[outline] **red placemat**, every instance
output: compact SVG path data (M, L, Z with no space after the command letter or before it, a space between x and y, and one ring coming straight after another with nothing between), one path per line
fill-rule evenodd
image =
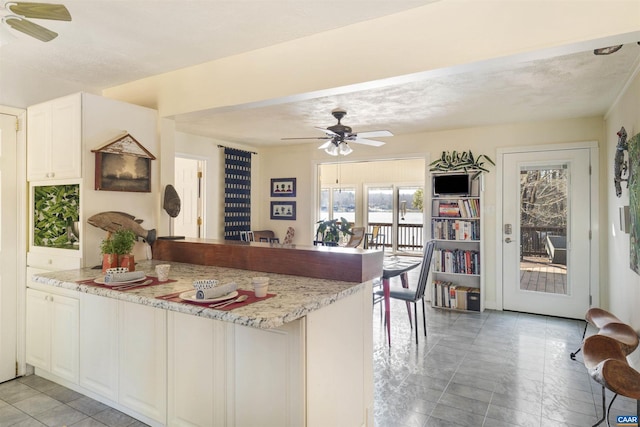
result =
M138 289L146 287L169 283L178 281L174 279L170 279L166 281L160 282L157 277L152 276L148 276L145 278L140 280L141 283L147 280L152 280L151 284L141 285L135 286L135 283L125 284L125 283L112 286L109 286L95 282L95 279L87 279L75 282L77 283L98 287L112 289L117 288L120 286L127 286L127 288L120 290L123 292L131 290ZM131 285L131 287L128 286Z
M220 308L213 307L213 309L227 311L271 298L276 296L276 294L267 294L266 297L260 298L255 297L254 291L252 291L237 289L239 295L247 295L248 299L244 301L230 304ZM202 303L181 299L179 295L187 291L182 291L166 295L156 297L157 299L194 305L202 307L208 307L211 303Z

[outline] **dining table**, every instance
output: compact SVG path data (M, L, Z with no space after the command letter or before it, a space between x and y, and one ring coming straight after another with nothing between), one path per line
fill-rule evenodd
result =
M385 322L387 330L388 345L391 346L390 302L390 284L391 278L399 276L403 287L408 288L409 286L407 273L411 270L421 265L422 259L420 258L413 260L402 257L390 256L392 257L385 257L383 264L383 269L382 282L384 298ZM411 320L411 313L409 301L407 302L407 306L408 314Z

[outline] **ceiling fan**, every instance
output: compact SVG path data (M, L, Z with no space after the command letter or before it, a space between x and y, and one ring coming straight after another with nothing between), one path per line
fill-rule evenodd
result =
M2 16L2 22L6 24L15 30L21 32L44 42L48 42L58 37L57 33L31 21L25 18L38 19L42 19L62 21L72 21L71 16L68 10L64 5L58 4L23 2L17 2L9 1L4 4L0 11L0 16Z
M344 155L350 154L353 150L348 144L349 142L360 144L374 146L381 146L385 144L384 142L367 138L372 137L388 137L393 135L389 130L382 130L357 133L353 132L351 127L341 124L341 120L347 113L345 109L337 108L330 113L339 121L335 125L324 128L316 127L316 129L323 131L326 135L322 137L294 138L282 138L282 140L307 139L312 139L327 140L324 144L320 145L317 149L323 149L329 154L335 156L339 154Z

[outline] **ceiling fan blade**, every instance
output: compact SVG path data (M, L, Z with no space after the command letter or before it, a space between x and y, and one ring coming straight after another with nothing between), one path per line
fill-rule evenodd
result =
M315 129L321 130L323 132L329 135L334 136L338 136L338 134L330 130L325 128L315 127Z
M324 149L330 146L332 142L333 141L328 141L318 147L318 149Z
M56 38L58 34L46 28L25 19L10 16L10 17L5 18L4 22L5 22L14 29L37 39L44 42L48 42Z
M326 136L324 137L291 137L281 138L281 140L299 140L306 139L321 140L325 140L330 139L332 138Z
M350 140L350 142L360 144L378 147L386 144L384 143L386 142L361 138L356 138L358 139Z
M362 137L367 138L374 137L386 137L395 136L390 131L386 130L379 130L377 131L361 132L357 133L357 138Z
M58 4L39 3L21 2L7 2L6 7L12 12L27 18L42 19L65 21L71 21L72 19L68 10L64 5Z

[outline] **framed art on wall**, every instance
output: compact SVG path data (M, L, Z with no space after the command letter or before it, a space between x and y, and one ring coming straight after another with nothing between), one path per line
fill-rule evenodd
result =
M271 201L271 211L270 219L275 220L296 220L296 201L286 202L279 202Z
M296 197L296 178L275 178L271 180L271 197Z

